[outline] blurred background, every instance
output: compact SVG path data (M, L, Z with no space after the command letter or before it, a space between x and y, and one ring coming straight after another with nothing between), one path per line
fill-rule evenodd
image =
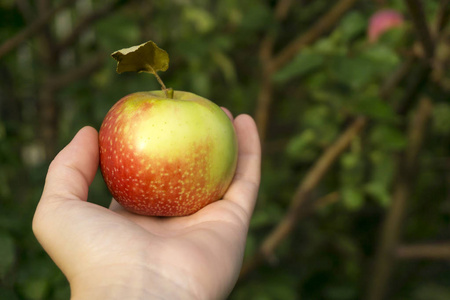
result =
M115 74L116 62L108 55L117 50L153 40L170 54L170 69L160 75L168 87L194 92L230 109L234 114L249 113L256 119L262 140L263 156L262 182L258 202L251 224L241 277L229 299L285 300L290 299L398 299L431 300L450 299L450 60L449 1L427 0L245 0L171 0L161 1L129 0L0 0L0 299L69 299L70 291L66 279L38 244L31 231L31 219L41 194L48 165L56 153L86 124L99 129L103 118L111 106L122 97L132 92L159 89L157 81L149 74ZM90 191L90 201L107 206L111 197L98 173Z

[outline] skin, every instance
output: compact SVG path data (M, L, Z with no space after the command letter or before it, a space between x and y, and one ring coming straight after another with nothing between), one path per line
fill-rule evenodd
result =
M87 202L88 190L97 170L99 161L98 146L98 134L94 128L84 127L74 138L55 158L49 168L43 193L33 220L33 230L38 240L67 278L70 284L73 299L223 299L229 294L237 279L241 267L247 232L257 195L260 177L260 145L254 121L248 115L240 115L233 122L238 139L239 153L236 174L223 199L209 205L194 214L185 217L163 218L143 216L127 212L113 199L109 209Z
M174 91L174 99L166 99L162 91L133 93L123 98L114 105L105 117L99 133L100 155L100 165L103 176L112 195L122 206L133 212L145 215L160 216L180 216L192 214L208 204L221 198L231 182L235 171L237 158L237 143L233 126L226 114L213 102L191 93L179 91Z

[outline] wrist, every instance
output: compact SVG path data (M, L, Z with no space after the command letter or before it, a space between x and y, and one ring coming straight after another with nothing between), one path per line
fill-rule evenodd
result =
M198 299L193 295L185 290L169 278L166 278L144 267L139 267L131 269L118 269L116 265L114 268L103 268L100 270L91 270L85 274L81 274L69 279L71 291L71 300L98 299L108 299L106 300L125 299L135 300L142 299Z

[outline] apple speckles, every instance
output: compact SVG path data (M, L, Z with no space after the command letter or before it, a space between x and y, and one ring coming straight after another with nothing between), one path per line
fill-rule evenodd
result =
M180 215L192 213L196 209L209 203L218 196L218 191L209 191L206 187L208 178L204 175L208 173L207 156L200 157L196 156L195 158L172 159L166 163L162 163L155 158L153 160L141 158L138 159L130 158L126 168L122 165L115 166L114 171L110 173L113 177L118 172L122 173L124 179L120 188L115 188L112 184L113 180L106 180L107 184L111 191L120 190L123 192L112 192L113 196L124 206L128 209L137 213L148 212L150 206L152 209L152 214L159 215ZM138 199L140 204L137 208L130 199ZM202 170L201 176L196 176L193 169ZM110 159L109 163L120 163L119 160ZM190 184L199 178L201 178L201 182ZM108 172L104 172L104 177L108 178ZM141 171L134 173L133 171L136 168ZM107 161L103 160L103 164L107 164ZM106 171L111 168L104 167ZM193 205L195 201L199 206Z

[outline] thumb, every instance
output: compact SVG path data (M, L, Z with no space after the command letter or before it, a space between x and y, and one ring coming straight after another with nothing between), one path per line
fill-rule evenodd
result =
M44 190L34 215L32 225L32 229L37 239L59 267L65 272L67 272L67 263L71 261L67 259L67 255L70 256L75 248L73 241L77 242L78 236L72 225L80 223L78 218L80 210L75 208L86 206L87 202L81 202L87 200L89 186L92 182L98 168L99 157L98 142L98 133L93 127L85 127L80 130L69 144L64 149L59 152L50 165L47 175Z
M93 127L83 127L76 135L73 139L55 158L50 165L47 175L43 194L40 201L40 205L44 205L49 202L63 200L87 200L89 186L92 182L98 168L99 159L98 140L98 133Z

